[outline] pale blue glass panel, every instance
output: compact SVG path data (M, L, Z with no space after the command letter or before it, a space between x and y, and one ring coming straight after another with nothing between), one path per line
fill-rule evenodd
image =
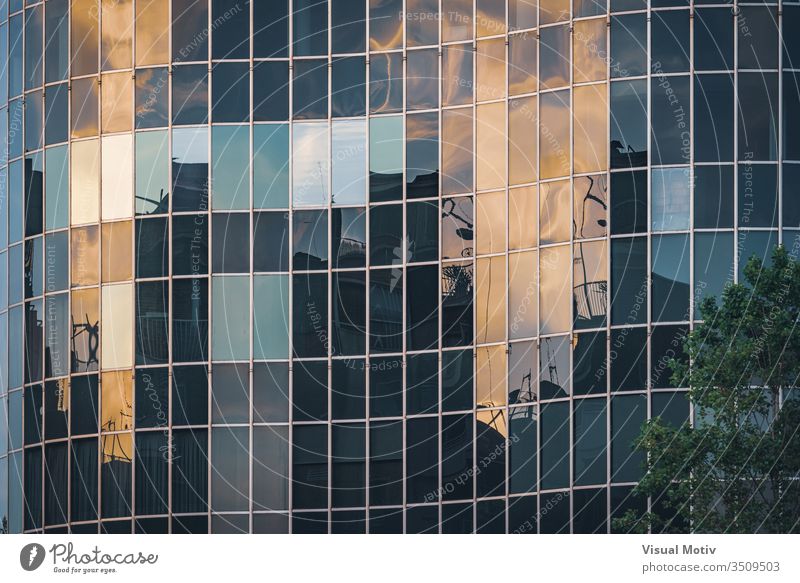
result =
M293 125L293 181L292 198L294 207L327 205L328 200L328 179L329 175L328 148L328 122L314 122L312 123L298 123Z
M691 181L689 166L676 168L656 169L652 170L651 181L651 227L653 231L689 230Z
M249 161L250 157L249 140L249 125L240 125L238 126L215 126L212 130L212 208L216 210L221 209L249 209Z
M253 359L263 359L289 358L289 299L288 276L282 275L254 276L253 287L254 308L253 313Z
M225 277L214 277L212 281L212 358L217 361L224 360L249 359L249 276L227 276Z
M366 186L366 119L334 121L332 125L332 204L363 204L365 200Z
M273 208L288 208L289 180L289 124L270 124L268 125L254 125L253 132L253 206L258 209Z

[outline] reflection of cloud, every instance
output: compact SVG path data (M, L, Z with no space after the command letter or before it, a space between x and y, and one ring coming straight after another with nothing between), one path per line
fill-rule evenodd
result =
M103 70L110 70L130 68L132 64L132 41L133 21L132 0L102 0L101 26L103 57L102 55ZM75 13L73 9L73 19Z

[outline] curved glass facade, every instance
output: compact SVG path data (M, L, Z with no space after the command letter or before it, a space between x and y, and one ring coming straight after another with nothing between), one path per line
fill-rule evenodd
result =
M752 254L763 256L778 241L796 249L800 220L800 4L669 0L352 0L0 0L0 515L7 532L444 532L590 533L611 531L611 518L630 508L661 510L658 501L632 497L642 461L630 443L650 415L681 423L691 417L683 386L673 384L667 361L677 355L700 299L720 292Z

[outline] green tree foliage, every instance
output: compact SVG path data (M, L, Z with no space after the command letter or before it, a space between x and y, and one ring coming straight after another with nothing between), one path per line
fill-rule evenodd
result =
M673 381L689 386L688 400L693 404L695 423L672 428L657 417L645 423L633 446L646 453L645 474L633 493L650 498L650 510L643 514L631 510L613 523L617 532L800 533L800 389L798 385L800 370L800 264L780 245L773 252L771 265L764 265L753 256L744 269L745 283L727 286L719 304L715 298L706 298L699 307L702 320L687 337L684 345L690 364L672 359Z

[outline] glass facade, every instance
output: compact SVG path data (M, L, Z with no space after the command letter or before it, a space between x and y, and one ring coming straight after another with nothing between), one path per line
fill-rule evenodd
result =
M744 263L779 242L799 246L800 206L800 3L650 0L0 0L0 497L2 531L95 533L278 532L605 533L616 515L658 504L631 496L643 461L630 447L643 420L657 415L678 425L691 417L684 386L672 380L667 360L678 356L701 299L738 280Z

